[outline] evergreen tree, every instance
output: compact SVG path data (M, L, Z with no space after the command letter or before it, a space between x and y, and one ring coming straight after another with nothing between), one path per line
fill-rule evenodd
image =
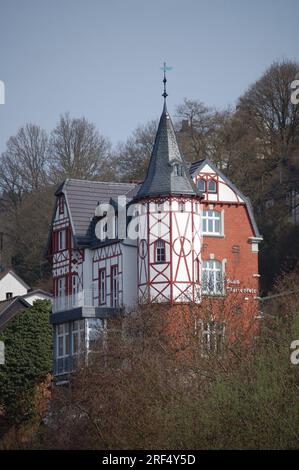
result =
M44 380L47 374L51 371L52 361L52 330L49 320L51 305L49 301L36 300L32 308L22 311L10 322L5 330L0 333L0 340L4 341L5 345L5 365L0 365L0 404L3 408L10 422L16 424L20 424L33 418L36 414L36 386Z

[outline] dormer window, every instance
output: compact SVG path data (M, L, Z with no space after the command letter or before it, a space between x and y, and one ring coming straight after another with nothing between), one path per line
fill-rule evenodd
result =
M205 192L206 190L206 181L202 178L197 181L197 187L200 192Z
M211 193L216 193L217 191L217 182L214 180L212 179L208 181L208 192Z
M179 205L179 210L180 212L184 212L185 210L185 203L184 202L180 202Z
M59 214L64 214L64 200L62 196L61 195L58 202L59 208Z
M177 176L182 176L183 174L183 170L182 165L181 165L177 163L176 164L175 163L173 167L174 175Z
M156 211L157 213L161 213L162 208L162 204L160 203L156 203Z

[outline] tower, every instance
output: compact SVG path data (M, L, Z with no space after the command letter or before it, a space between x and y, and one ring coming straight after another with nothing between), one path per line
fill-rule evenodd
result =
M138 215L139 219L138 230L138 293L139 301L150 302L194 302L200 301L201 239L200 217L201 213L201 198L189 174L189 170L179 147L172 122L166 106L166 79L164 66L164 104L146 177L138 192L135 200L138 204Z

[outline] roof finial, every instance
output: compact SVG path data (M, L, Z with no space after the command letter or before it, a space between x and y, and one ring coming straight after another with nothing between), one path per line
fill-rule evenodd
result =
M166 62L164 62L163 67L160 69L163 70L163 77L164 91L162 95L164 99L164 104L166 104L166 99L168 95L166 91L166 85L167 81L166 76L166 72L172 70L172 67L166 65Z

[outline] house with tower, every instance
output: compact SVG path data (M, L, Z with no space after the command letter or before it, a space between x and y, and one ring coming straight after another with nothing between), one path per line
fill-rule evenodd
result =
M73 370L79 354L88 351L97 335L105 333L109 320L124 312L129 314L140 303L160 303L174 305L194 304L200 307L205 298L215 300L236 295L249 304L257 301L259 280L258 265L258 246L262 239L257 227L250 202L220 170L208 159L187 164L179 148L173 124L166 105L166 79L164 74L164 104L145 180L139 184L68 179L62 183L57 192L47 251L47 255L52 265L54 298L51 319L54 330L54 374L59 377ZM213 321L209 336L219 330Z

